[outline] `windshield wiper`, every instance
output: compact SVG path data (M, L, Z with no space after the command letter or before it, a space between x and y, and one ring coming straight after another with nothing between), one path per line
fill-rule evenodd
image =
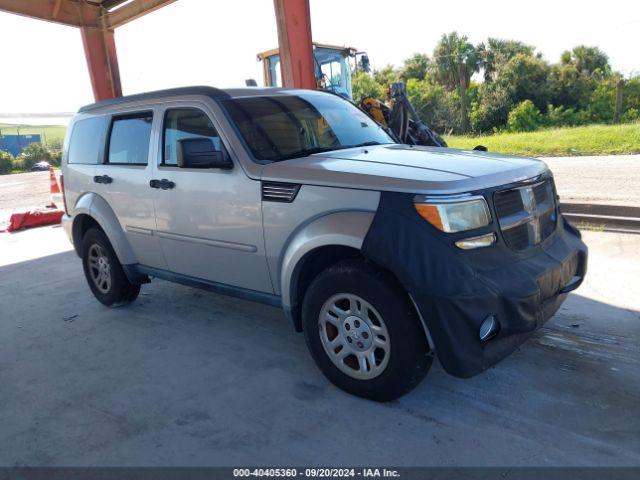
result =
M329 147L316 147L305 149L286 155L281 156L278 161L302 157L318 153L321 153L340 149L342 147L336 146Z
M377 141L368 141L357 144L351 145L337 145L325 147L314 147L306 149L287 155L285 155L279 158L278 161L302 157L314 154L333 151L369 146L378 145L382 145L382 143Z
M354 148L367 146L382 145L382 143L377 141L366 141L368 142L363 142L358 144L350 145L341 147L341 149L350 148Z

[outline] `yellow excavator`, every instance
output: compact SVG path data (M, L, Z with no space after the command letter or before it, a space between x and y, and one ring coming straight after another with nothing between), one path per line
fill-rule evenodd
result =
M398 143L446 147L446 142L421 121L413 106L407 98L406 85L402 82L395 82L389 86L386 103L371 97L362 99L357 106L394 135ZM353 101L352 75L359 70L370 73L369 59L366 53L351 47L314 43L315 76L317 88L331 92ZM258 54L257 59L262 62L264 85L273 87L282 86L279 49L273 49ZM256 85L255 81L248 80L247 85Z

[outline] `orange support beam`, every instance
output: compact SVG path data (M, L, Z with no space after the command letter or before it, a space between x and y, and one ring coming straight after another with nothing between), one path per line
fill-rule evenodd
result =
M310 9L308 0L274 0L280 55L283 87L295 88L316 89L316 84L314 69L314 60L311 29Z
M91 82L95 100L99 101L122 96L122 91L118 65L114 35L114 30L105 30L93 27L80 27L81 35Z

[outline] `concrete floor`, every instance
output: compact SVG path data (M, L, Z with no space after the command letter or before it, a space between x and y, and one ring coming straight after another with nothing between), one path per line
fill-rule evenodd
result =
M588 232L584 235L591 249L590 271L586 281L547 325L504 362L475 378L462 380L447 376L437 363L415 391L391 404L377 404L342 393L327 382L308 356L302 336L294 332L279 310L161 281L146 286L136 304L112 311L94 301L82 275L81 266L58 226L0 235L0 465L176 465L339 465L564 465L640 465L640 236Z

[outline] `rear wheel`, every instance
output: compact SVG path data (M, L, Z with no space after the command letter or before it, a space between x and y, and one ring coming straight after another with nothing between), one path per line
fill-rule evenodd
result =
M82 257L85 276L92 292L97 299L106 306L113 307L121 306L129 303L136 299L140 290L140 286L130 283L108 239L102 230L98 228L91 228L84 234L82 242Z
M424 332L414 308L406 294L389 274L361 260L348 260L339 263L322 272L310 285L305 296L302 310L304 331L307 344L316 363L330 381L340 388L352 394L379 401L390 401L413 389L429 370L432 359Z

